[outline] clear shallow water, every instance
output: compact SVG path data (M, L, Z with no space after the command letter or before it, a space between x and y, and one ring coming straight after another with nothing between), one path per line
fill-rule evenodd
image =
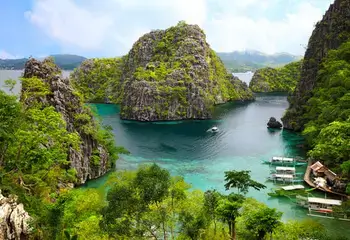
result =
M283 219L303 219L307 218L305 210L298 208L287 199L270 198L267 194L271 188L276 187L273 183L264 181L270 172L269 166L261 164L261 160L268 159L276 155L293 156L304 156L303 152L295 146L302 143L303 139L295 133L284 131L269 131L265 126L271 115L279 119L288 106L286 96L276 94L264 95L258 95L255 102L245 103L230 103L216 107L213 120L201 121L168 122L152 123L140 123L120 120L118 105L95 104L96 108L104 123L113 126L116 142L129 150L132 154L121 156L116 165L117 169L136 169L139 164L155 162L175 175L181 175L195 188L206 190L214 188L224 191L223 185L224 172L230 170L250 170L252 178L267 185L267 189L260 191L251 191L248 195L253 197L283 212ZM350 237L350 223L333 220L328 220L316 218L311 218L323 222L332 233L347 233ZM11 76L15 78L21 76L21 71L0 71L0 89L3 81ZM105 182L108 176L88 182L85 187L99 187ZM218 126L220 131L214 134L206 131L213 126ZM247 82L249 82L249 76L246 76Z

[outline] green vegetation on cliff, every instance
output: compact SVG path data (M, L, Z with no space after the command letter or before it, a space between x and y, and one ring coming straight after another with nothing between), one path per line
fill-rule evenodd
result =
M253 78L250 82L249 86L253 92L292 92L296 86L298 81L300 80L300 76L302 64L302 60L296 62L290 63L280 68L270 68L270 67L257 70L254 74Z
M306 123L304 133L312 150L309 153L311 157L324 161L328 165L334 167L338 167L337 172L340 173L342 169L345 177L350 177L350 85L350 41L342 45L339 49L330 51L324 60L317 76L317 83L312 92L312 97L308 100L303 118ZM350 194L350 187L348 191ZM339 167L341 164L341 170Z
M190 25L180 21L177 25L165 30L156 30L142 36L133 46L129 53L121 59L94 59L85 61L80 67L73 72L71 76L73 84L87 102L112 102L121 104L121 118L126 119L144 121L193 119L206 119L211 117L211 110L214 105L234 100L251 100L255 98L247 85L228 73L224 65L220 59L207 43L204 32L197 25Z
M7 95L1 90L0 92L0 188L5 195L14 194L19 197L19 202L25 204L25 209L33 219L34 235L38 234L46 224L45 216L51 204L56 201L61 193L73 188L75 184L80 185L90 178L95 178L105 173L117 158L117 153L121 150L115 147L114 138L109 129L105 129L95 120L90 109L86 107L81 99L73 93L68 83L59 77L60 71L50 58L40 62L32 59L27 62L22 83L22 91L20 101L15 97Z
M233 100L242 100L253 99L253 95L244 83L230 75L219 58L206 42L205 33L197 26L179 22L179 24L163 31L157 30L143 36L135 43L125 59L123 86L124 95L121 108L121 118L144 121L195 119L205 119L211 117L211 110L213 105Z
M76 69L71 73L71 77L70 79L75 89L79 91L83 95L85 102L108 102L119 103L120 101L122 91L121 88L122 63L122 58L103 58L99 59L90 59L86 60Z
M301 74L301 76L294 93L289 97L290 107L282 119L284 128L301 131L305 128L306 120L303 116L306 112L307 101L312 97L313 90L319 78L317 78L318 72L321 69L323 60L327 56L329 51L340 47L340 45L350 40L350 0L334 0L334 2L323 16L322 20L317 23L309 41L307 49L305 53Z

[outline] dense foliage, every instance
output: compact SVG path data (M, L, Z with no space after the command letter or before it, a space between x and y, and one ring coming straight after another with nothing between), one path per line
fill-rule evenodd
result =
M327 57L324 61L317 77L317 83L312 93L312 97L308 101L303 118L306 123L304 133L312 150L308 153L312 157L323 161L328 165L332 167L338 167L337 172L340 173L340 163L342 166L344 175L350 177L347 167L350 162L350 41L343 44L339 49L330 51Z
M254 75L249 85L253 92L292 92L296 86L298 81L300 80L300 76L302 64L302 60L295 62L286 65L280 68L271 68L269 67L257 70Z
M107 102L120 103L122 91L121 86L122 64L122 58L103 58L99 59L90 59L83 62L71 75L71 81L75 88L77 90L81 93L84 98L85 102Z
M316 23L308 43L304 58L301 75L301 79L298 83L293 94L289 98L290 105L282 120L285 128L297 131L303 131L308 120L302 116L307 113L306 107L310 98L312 97L314 88L318 83L319 79L317 76L322 67L322 64L329 53L330 50L336 50L344 43L350 40L350 0L333 0L333 2L323 16L322 20Z
M209 190L204 193L198 190L190 190L191 186L184 181L182 177L171 177L169 172L154 164L142 166L137 171L122 171L114 173L110 176L106 184L110 187L107 194L102 189L80 189L62 193L57 201L50 206L46 215L45 236L52 239L64 239L64 235L76 236L80 239L180 239L208 240L213 239L219 240L232 239L258 240L267 238L292 240L305 238L322 240L330 238L325 229L321 224L308 220L304 222L292 222L282 223L281 218L282 213L270 208L265 205L243 195L233 193L225 195L214 190ZM251 183L255 182L246 174L245 181ZM236 176L225 174L233 182ZM337 239L334 235L332 239Z
M89 136L89 142L96 141L96 145L92 147L93 154L87 159L93 167L100 165L99 147L105 149L106 157L106 168L118 158L117 154L124 150L115 146L113 135L110 128L103 128L93 116L91 111L88 107L84 107L80 98L76 96L75 106L71 105L64 113L58 111L55 102L49 102L53 97L53 91L50 84L54 80L61 81L56 76L60 71L50 58L41 62L42 66L33 70L45 72L46 79L41 79L37 77L22 78L22 91L20 101L14 96L10 96L0 90L0 188L5 195L14 194L19 197L19 202L23 203L33 220L33 235L40 237L45 231L48 212L53 202L57 201L60 195L80 183L77 178L78 174L77 169L73 167L69 156L73 153L80 154L82 148L87 147L83 143L83 136ZM76 120L73 125L68 122L65 113ZM29 75L30 69L26 69L25 75ZM63 84L62 89L67 86Z

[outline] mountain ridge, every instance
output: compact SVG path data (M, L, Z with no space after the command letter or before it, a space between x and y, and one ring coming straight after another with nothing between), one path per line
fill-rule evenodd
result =
M51 54L53 55L49 55L49 57L53 57L55 61L55 62L61 69L66 70L72 70L80 65L86 58L82 56L71 54ZM0 59L0 69L17 70L23 70L25 66L25 63L31 58L22 58L18 59Z
M270 67L280 67L292 62L302 59L302 56L295 55L288 53L282 52L271 54L269 54L255 50L245 50L243 51L221 52L216 53L222 60L226 67L228 69L232 72L237 72L254 71L261 68Z

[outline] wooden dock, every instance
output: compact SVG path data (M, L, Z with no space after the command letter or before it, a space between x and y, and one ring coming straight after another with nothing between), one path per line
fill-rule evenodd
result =
M311 179L310 174L311 176L311 170L310 166L312 165L312 160L310 159L309 158L307 168L304 175L304 180L310 187L319 189L320 190L329 193L337 195L342 197L343 199L344 197L348 199L350 198L350 196L349 196L345 194L334 192L327 187L325 188L321 187L317 187L313 182Z
M316 186L313 182L313 180L312 182L310 176L311 172L311 168L310 167L312 164L311 158L310 160L309 158L307 168L304 175L304 180L310 187L315 188Z

